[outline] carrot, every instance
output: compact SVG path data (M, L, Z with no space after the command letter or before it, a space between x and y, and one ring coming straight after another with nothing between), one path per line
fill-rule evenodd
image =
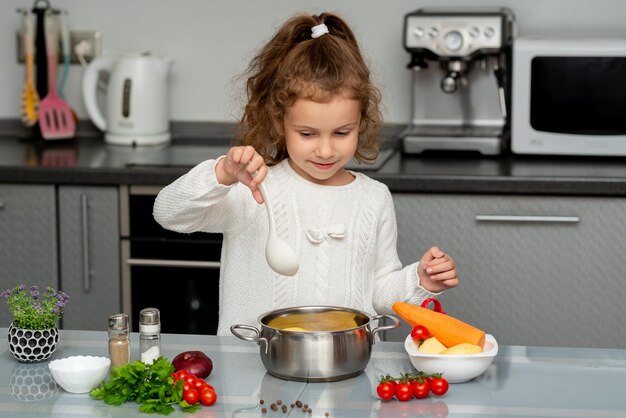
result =
M427 328L431 336L436 338L447 347L451 347L457 344L464 343L468 343L475 344L483 348L485 340L485 332L453 317L447 314L439 313L427 308L423 308L418 306L403 302L395 302L392 307L395 312L406 322L412 327L416 325L422 325Z

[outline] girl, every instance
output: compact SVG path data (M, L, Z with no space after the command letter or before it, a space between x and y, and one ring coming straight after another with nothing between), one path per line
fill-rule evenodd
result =
M354 35L346 23L336 15L325 13L318 16L296 16L287 21L253 59L248 70L247 90L248 100L242 119L239 143L218 159L204 161L161 191L155 202L154 217L164 228L187 233L199 231L224 233L220 277L219 335L228 335L232 324L257 324L258 315L277 308L306 305L333 305L355 308L371 313L392 313L392 302L403 301L416 304L458 284L455 262L437 247L430 248L418 262L402 268L396 249L397 229L392 197L387 187L363 174L346 170L344 166L353 158L360 162L374 161L378 153L377 137L382 121L379 109L380 95L372 83ZM282 276L271 270L267 263L264 250L268 232L268 220L258 186L262 181L271 197L279 236L287 242L298 256L299 270L294 277Z

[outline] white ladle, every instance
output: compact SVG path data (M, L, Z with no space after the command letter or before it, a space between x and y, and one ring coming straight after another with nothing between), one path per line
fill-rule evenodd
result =
M276 272L282 275L288 276L292 276L296 274L299 268L298 260L295 253L289 245L276 234L275 223L273 212L273 207L269 199L263 182L258 186L264 201L268 216L269 224L269 232L265 252L267 261L270 267Z

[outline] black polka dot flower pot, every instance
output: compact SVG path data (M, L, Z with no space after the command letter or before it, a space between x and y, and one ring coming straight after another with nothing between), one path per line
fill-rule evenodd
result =
M36 330L17 328L12 322L7 333L9 351L18 361L26 363L33 363L45 361L54 353L58 346L59 332L56 326L52 328L41 330Z

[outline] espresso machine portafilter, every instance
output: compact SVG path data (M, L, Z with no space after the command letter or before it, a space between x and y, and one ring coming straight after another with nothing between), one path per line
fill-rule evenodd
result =
M412 55L407 67L412 71L412 120L402 135L403 151L407 153L420 153L427 150L477 151L486 155L500 154L507 146L509 133L508 105L510 101L510 64L514 27L514 18L512 12L506 8L490 9L481 8L468 10L448 9L420 9L405 16L404 29L404 48Z

